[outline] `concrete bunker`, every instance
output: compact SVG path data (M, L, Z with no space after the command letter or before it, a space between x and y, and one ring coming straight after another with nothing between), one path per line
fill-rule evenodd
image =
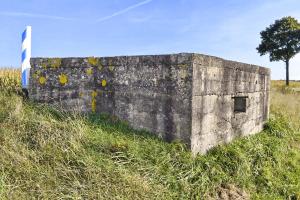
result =
M31 58L31 65L29 91L29 98L35 101L59 105L64 109L85 112L108 113L128 122L133 127L137 129L145 129L168 141L179 140L187 144L191 149L193 153L204 153L212 147L225 142L230 142L233 138L256 133L262 130L264 124L268 118L269 110L270 69L253 65L230 61L215 57L191 53L179 53L181 54L137 56L100 57L76 58Z

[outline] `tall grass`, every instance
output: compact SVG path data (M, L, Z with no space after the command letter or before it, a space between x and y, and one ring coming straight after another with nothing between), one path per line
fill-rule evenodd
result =
M84 116L74 113L65 113L54 108L43 105L25 101L20 97L13 93L0 92L0 199L239 199L300 199L300 169L299 94L293 92L284 94L279 87L273 85L272 94L271 118L264 131L256 135L236 140L230 144L213 148L208 154L194 158L184 145L176 142L172 143L166 143L152 136L146 132L133 130L123 122L116 121L108 116L98 115Z

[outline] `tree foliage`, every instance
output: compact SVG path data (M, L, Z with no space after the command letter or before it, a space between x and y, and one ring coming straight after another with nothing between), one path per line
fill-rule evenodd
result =
M295 18L291 17L284 17L283 19L277 20L263 31L260 34L262 39L261 43L257 48L257 49L261 56L269 53L270 57L270 61L279 61L281 60L287 62L297 54L300 50L300 24Z
M261 56L266 54L270 54L270 61L279 61L281 60L285 62L286 66L286 85L289 86L289 63L290 59L294 57L300 50L300 25L298 21L294 18L289 16L290 17L285 17L279 20L276 20L274 24L272 24L260 33L262 39L261 43L257 48L257 49Z

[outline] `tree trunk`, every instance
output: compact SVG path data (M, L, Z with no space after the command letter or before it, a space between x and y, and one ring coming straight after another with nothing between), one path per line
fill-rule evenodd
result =
M289 86L289 60L286 60L286 86Z

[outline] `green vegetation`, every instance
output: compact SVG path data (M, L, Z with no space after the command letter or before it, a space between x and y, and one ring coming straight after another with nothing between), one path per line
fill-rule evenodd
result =
M272 24L260 33L262 39L261 43L257 48L258 52L262 55L269 54L270 61L284 61L286 65L286 85L289 85L289 63L290 59L294 57L298 53L300 52L300 23L295 18L288 16L290 17L284 17L280 20L276 20L274 24Z
M257 199L300 199L300 94L282 87L283 82L273 82L272 95L271 117L265 131L253 136L236 140L232 143L214 148L206 155L193 158L185 146L177 142L169 144L158 139L146 132L133 130L125 123L104 115L100 116L95 115L83 116L76 113L66 113L45 105L37 104L24 100L17 94L10 92L6 92L6 87L2 86L0 94L0 199L212 199L216 198L225 199L234 199L238 197ZM294 88L300 87L300 84L292 83Z

